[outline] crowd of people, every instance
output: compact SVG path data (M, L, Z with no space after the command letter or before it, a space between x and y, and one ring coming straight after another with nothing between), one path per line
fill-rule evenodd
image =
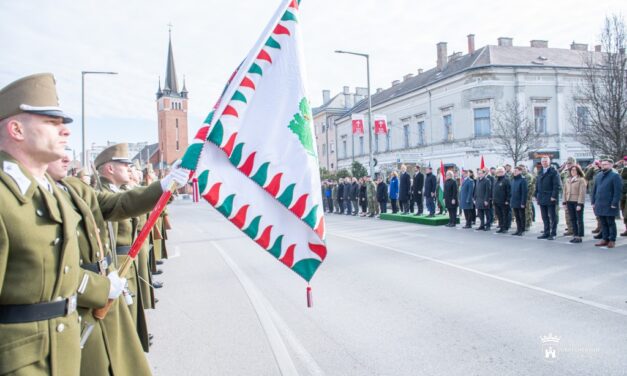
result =
M592 231L594 238L600 240L594 245L614 249L618 234L616 220L622 218L626 230L619 235L627 237L627 156L615 163L611 158L601 158L582 169L571 156L561 167L551 163L550 157L544 156L532 172L524 165L512 166L508 164L497 168L469 170L448 169L445 173L443 188L439 190L441 175L427 165L424 175L417 164L412 178L405 165L400 165L400 171L392 171L385 180L380 174L374 182L368 175L362 178L348 177L322 181L322 191L326 212L331 213L367 217L379 217L381 213L387 213L389 203L393 214L435 217L436 211L440 214L448 213L448 227L456 227L459 216L463 215L464 229L470 229L479 222L476 231L490 231L495 225L497 233L508 233L515 223L514 236L521 236L529 230L536 217L536 204L544 227L538 239L554 240L557 235L560 207L564 210L566 223L564 236L572 236L571 243L581 243L584 236L584 209L588 201L592 205L597 225Z
M154 289L163 286L152 278L163 271L157 267L167 259L166 232L170 225L165 211L152 227L147 224L148 215L164 192L174 183L181 187L187 184L189 171L176 166L159 181L149 165L143 170L128 158L128 144L116 144L105 149L95 159L93 177L79 170L75 176L68 176L70 161L65 150L70 133L68 125L73 120L59 108L54 77L50 74L37 74L17 80L0 90L0 242L0 375L150 375L151 371L145 353L149 351L152 340L144 310L155 308L158 301ZM135 259L131 261L130 249L144 226L148 235ZM131 267L126 275L118 275L117 269L128 261Z

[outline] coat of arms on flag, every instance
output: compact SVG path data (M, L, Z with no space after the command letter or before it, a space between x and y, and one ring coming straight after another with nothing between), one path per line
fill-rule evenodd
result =
M299 18L299 2L295 0L284 0L258 41L231 78L218 103L196 135L194 143L187 150L183 160L183 166L196 171L200 195L267 252L309 282L326 255L325 226L312 114L307 95Z

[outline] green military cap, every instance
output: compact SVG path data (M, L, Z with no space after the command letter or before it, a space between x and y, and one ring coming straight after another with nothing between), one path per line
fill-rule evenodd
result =
M54 76L49 73L41 73L25 77L11 83L0 90L0 120L22 113L28 113L62 118L64 123L71 123L73 120L63 112L59 105Z
M79 169L76 174L76 175L78 178L82 178L86 176L88 176L88 175L85 169Z
M128 154L128 143L119 143L111 146L103 150L96 158L94 163L96 168L98 168L104 164L111 161L129 164L133 164L133 162L129 159Z

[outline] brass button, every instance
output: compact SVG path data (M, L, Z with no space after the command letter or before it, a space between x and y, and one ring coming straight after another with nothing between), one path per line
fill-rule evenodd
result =
M70 266L67 266L67 264L64 268L64 274L67 274L70 270Z
M36 212L37 216L38 216L42 217L44 213L43 212L41 209L37 209Z
M77 230L76 232L77 236L80 236L80 232Z
M83 260L81 258L79 261L79 265L82 265L83 264Z
M98 257L100 257L100 253L98 250L96 253L96 257L100 258Z
M60 333L64 331L65 327L66 326L62 323L61 323L57 326L56 330Z
M53 243L55 246L59 244L60 242L60 238L56 238L53 242Z

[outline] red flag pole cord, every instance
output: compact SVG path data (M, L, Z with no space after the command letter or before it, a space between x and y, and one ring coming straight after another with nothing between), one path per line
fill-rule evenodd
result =
M307 307L310 308L313 306L312 293L311 287L309 284L306 289L307 303Z

